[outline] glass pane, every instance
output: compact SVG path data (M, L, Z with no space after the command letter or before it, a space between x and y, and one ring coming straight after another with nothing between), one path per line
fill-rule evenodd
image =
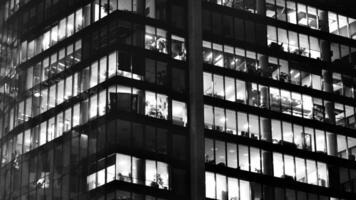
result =
M128 182L131 182L131 157L127 155L121 154L117 154L116 157L116 166L117 180ZM147 175L146 176L147 178Z

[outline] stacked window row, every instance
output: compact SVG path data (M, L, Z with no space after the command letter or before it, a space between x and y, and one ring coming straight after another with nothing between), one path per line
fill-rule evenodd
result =
M297 157L290 155L267 151L258 148L242 145L238 145L231 143L227 143L223 141L209 139L205 139L205 163L214 164L256 173L264 174L296 181L325 187L329 187L329 178L327 166L325 163L321 162ZM270 166L273 166L273 175L268 171Z
M314 29L320 29L321 25L323 19L322 16L325 11L316 8L308 5L303 4L288 0L266 0L266 16L290 23L308 27Z
M282 21L286 21L293 24L297 24L302 26L306 26L313 29L321 29L323 24L327 24L330 33L353 39L356 39L356 19L328 11L327 12L310 6L292 1L286 0L267 0L266 3L267 10L266 11L266 16L277 19Z
M331 61L335 63L341 64L345 66L351 65L349 64L351 63L355 68L356 64L356 59L354 55L355 55L356 49L355 47L352 47L345 45L337 43L331 42L330 45L330 49L332 53L331 57Z
M163 162L139 158L133 156L122 154L115 154L107 157L107 158L97 161L100 162L105 162L103 168L104 169L96 169L97 171L87 176L87 189L92 190L105 184L117 180L127 182L135 184L140 184L156 188L169 190L169 168L168 164Z
M177 36L172 35L172 55L176 55L175 58L177 59L181 59L185 57L183 54L176 51L177 49L182 50L183 50L184 53L184 39ZM180 79L178 81L178 79L175 81L181 82L177 85L174 86L180 86L176 88L179 89L181 93L182 92L182 88L185 85L184 80ZM15 123L11 120L5 124L10 123L10 125L11 126ZM13 110L11 113L15 112L16 115L19 112ZM36 92L34 93L37 95L40 93ZM123 75L126 76L125 72L124 71ZM54 59L50 59L54 61L55 61L55 57ZM22 108L21 107L20 112L22 112ZM26 114L26 116L30 116L31 115ZM26 119L24 120L26 120L30 117L26 117ZM98 78L103 78L104 76L100 77ZM31 107L27 106L28 109ZM10 126L10 130L12 129L12 126L11 128ZM53 64L56 65L56 62ZM85 74L84 77L87 77ZM138 77L134 77L132 78L136 78ZM47 106L46 108L43 108L46 110ZM21 116L20 121L22 118ZM176 53L176 54L174 53L175 51ZM106 71L102 72L105 73L105 72ZM30 111L28 111L28 112L32 112ZM95 69L94 72L96 71ZM158 72L157 70L156 73ZM90 80L92 83L91 79ZM83 84L86 85L88 84ZM43 69L42 71L44 71ZM27 114L27 110L26 112ZM13 113L12 115L14 115ZM177 48L178 47L180 48Z
M302 63L288 62L284 60L273 57L268 57L268 69L262 72L270 78L284 82L286 82L305 87L312 88L316 90L328 92L326 90L325 82L323 79L322 75L325 71L324 69L318 72L311 73L299 69L297 65L303 65ZM338 95L347 97L351 98L355 98L356 79L351 76L347 74L343 74L335 72L331 72L332 74L332 79L333 93Z
M313 73L299 69L305 64L293 61L289 61L273 57L268 57L268 67L262 68L259 61L262 55L256 52L243 49L236 47L203 41L203 62L209 64L237 71L245 72L266 77L284 82L291 83L297 85L325 91L324 82L321 75L323 70L318 73L313 72ZM356 79L349 75L332 72L333 84L333 93L352 98L355 98Z
M51 1L45 0L41 0L34 2L27 0L8 0L9 4L5 5L5 0L0 7L0 26L3 22L4 32L9 31L9 34L14 34L25 35L29 33L29 31L34 31L37 27L42 25L48 20L53 20L53 18L64 12L68 11L68 8L73 11L81 0L55 0ZM17 29L17 32L10 33L12 28L9 27L14 25ZM10 21L7 19L11 19Z
M298 33L288 30L268 25L267 28L267 43L271 49L280 50L287 52L292 53L303 56L308 57L319 59L321 55L320 42L318 38ZM330 49L333 53L331 59L332 61L339 60L343 60L347 63L353 62L353 65L355 61L353 60L351 55L356 52L356 48L345 45L334 43L333 42Z
M184 161L186 159L184 146L185 142L185 137L181 135L181 133L177 132L175 127L169 128L161 128L154 125L149 125L142 123L119 119L115 119L113 120L108 120L92 129L87 131L88 137L91 142L89 151L89 155L96 155L96 153L113 149L128 150L131 152L136 152L153 154L163 156L167 156L180 161Z
M312 29L321 29L322 24L328 24L330 33L353 39L356 39L356 19L331 12L322 10L314 7L293 1L287 0L266 0L266 16L272 18L290 23L308 27ZM205 1L214 3L220 5L237 9L246 10L252 13L256 13L256 2L258 1L252 0L246 0L242 1L238 0L203 0ZM328 19L328 21L324 21Z
M324 122L333 123L337 125L349 128L356 129L355 114L355 107L332 101L310 96L308 95L277 88L267 86L230 77L204 72L204 95L239 103L245 104L270 110L307 119L312 119ZM332 114L326 110L327 106L335 108ZM335 118L335 122L331 119Z
M330 12L328 12L329 30L330 33L338 35L344 37L350 38L356 40L356 19L349 17L344 16L336 13Z
M266 118L266 117L248 113L226 109L205 105L204 110L205 128L218 131L250 138L258 140L268 140L269 134L271 134L272 143L315 152L331 155L331 149L334 147L339 157L346 159L355 160L356 150L356 139L352 137L348 137L323 130L305 126L281 120ZM332 143L335 135L336 135L337 144Z
M167 5L167 0L100 0L95 0L94 4L95 14L95 21L106 16L111 13L117 10L133 12L140 14L144 14L147 18L148 17L161 20L166 20L167 16L167 11L166 13Z
M2 149L2 163L3 165L13 160L18 156L46 143L60 136L65 132L71 130L71 128L84 124L90 120L103 115L111 110L115 110L123 112L133 112L155 118L167 120L172 120L172 123L181 126L186 126L187 122L187 110L186 103L179 101L168 99L167 95L142 90L130 87L123 86L117 85L119 86L112 86L107 89L102 90L90 96L89 98L82 101L52 117L31 129L26 130L24 136L21 133L3 144Z
M91 19L89 14L89 18L87 14L88 9L83 9L81 8L76 11L68 16L60 20L56 25L51 27L48 31L44 33L35 39L30 41L23 41L21 44L21 50L19 55L20 57L20 63L24 62L29 59L48 49L56 44L62 40L69 37L83 28L88 25L86 21Z
M78 10L60 21L48 31L43 34L34 40L22 42L21 46L20 57L21 62L25 61L54 45L60 41L71 36L74 33L106 16L115 10L113 6L119 5L119 9L126 10L132 8L131 2L119 0L119 2L113 1L109 3L102 0L100 5L98 0L92 5L94 11L91 11L91 5L89 4ZM146 48L151 49L153 48L163 53L167 53L166 36L166 31L159 29L156 33L153 27L146 27ZM175 51L181 51L173 56L179 59L185 59L185 50L183 46L173 44L172 47ZM156 12L155 7L155 1L147 1L147 10L150 12ZM184 38L174 38L177 43L184 43ZM148 17L153 14L148 13ZM91 14L92 16L93 22L91 22ZM109 9L105 8L109 7Z
M66 47L61 49L57 52L54 53L50 56L46 57L36 64L32 66L28 67L24 73L24 78L23 76L18 82L25 84L23 87L26 90L30 89L35 86L43 82L59 73L60 73L78 63L82 60L81 52L82 48L81 40L79 40L73 44L71 44Z
M2 2L2 6L0 6L0 24L4 21L5 21L15 13L19 10L19 8L23 6L29 2L31 0L7 0L6 2Z
M258 22L247 19L244 19L240 17L235 17L222 12L218 12L214 10L203 9L202 26L204 35L211 35L213 34L218 37L222 37L250 43L260 45L266 45L266 35L265 31L266 29L266 25Z
M280 28L273 27L268 25L267 28L267 43L271 48L275 48L283 51L292 53L307 57L315 58L320 58L321 53L320 46L320 42L318 38L295 32Z
M184 71L176 67L168 68L167 63L157 61L150 59L142 60L143 58L132 57L130 54L116 51L107 56L103 57L92 63L89 67L82 69L82 71L58 80L57 83L40 89L34 89L32 96L21 102L10 111L10 120L6 126L10 132L15 127L44 112L59 105L80 93L101 83L114 76L122 76L137 80L145 80L148 82L153 83L167 87L171 84L171 88L179 92L185 92L185 76ZM48 68L56 68L61 65L56 62L49 64L47 57L42 63L36 64L34 70L32 66L26 70L26 82L28 87L39 83L49 77L46 72ZM179 74L182 76L172 76L172 82L169 84L169 71L175 74ZM73 48L73 44L68 47Z
M205 172L205 184L206 198L212 199L225 200L229 199L232 200L246 200L267 199L272 198L276 200L339 200L338 198L330 197L319 195L312 193L308 193L304 191L299 191L291 189L285 188L274 187L267 185L263 185L258 183L246 181L231 177L221 174L210 172Z
M38 150L17 158L10 164L1 168L1 174L2 180L0 183L0 193L1 199L20 199L46 199L51 198L54 199L69 199L69 197L87 191L85 181L86 177L81 176L86 172L87 166L78 166L79 162L86 158L88 150L92 148L89 143L87 135L74 131L58 142L52 143L49 147Z
M161 29L146 25L145 28L145 49L167 54L168 52L167 31ZM185 39L181 37L173 35L172 34L171 41L171 53L173 58L179 60L186 60L186 58Z
M68 69L75 64L81 61L81 39L75 43L61 49L57 52L48 57L45 58L40 62L33 66L27 68L23 78L20 80L20 84L25 84L23 87L27 90L38 84L67 69ZM118 74L123 76L135 79L142 80L141 76L136 74L132 74L132 71L138 71L137 73L143 74L141 71L142 66L136 66L141 64L139 60L131 60L130 56L125 54L126 53L121 53L120 59L113 57L116 55L111 55L109 58L109 69L108 76L111 77L115 72L115 66L116 60L120 60L120 66L121 70L118 70ZM173 49L182 48L185 52L184 47L185 43L183 38L173 35L172 36L172 54L174 54L176 59L185 58L185 53L181 54ZM166 67L158 65L157 68L157 73L162 72L162 76L166 76L167 72ZM147 73L147 79L152 79L152 77L149 78L149 73L154 73L154 66L151 66L152 70L147 68L146 75ZM146 61L146 63L150 63L150 66L155 64L150 61ZM105 64L105 57L100 62ZM106 71L102 71L102 76L105 76ZM183 43L178 43L179 40ZM180 90L183 89L179 86ZM159 82L157 79L157 85ZM164 77L160 79L165 79Z
M108 192L105 194L101 194L101 197L100 195L99 199L101 198L105 199L105 195L107 199L121 199L140 200L166 200L168 199L156 197L154 196L137 193L121 190L117 190L114 192ZM96 199L96 197L91 198L94 199Z
M109 14L117 10L124 11L132 12L136 14L142 15L146 17L153 18L158 20L167 21L169 16L167 12L169 5L171 14L172 13L170 21L172 25L177 26L175 27L183 28L185 23L184 20L184 14L183 7L178 5L174 5L174 3L167 0L100 0L95 0L92 7L93 13L93 18L94 22L100 19L105 17Z
M205 0L203 1L215 3L216 4L225 6L243 10L253 13L256 13L257 11L257 1L255 0Z
M9 112L8 114L5 114L5 119L10 119L4 123L4 129L3 133L6 133L10 131L15 127L48 110L60 104L74 96L75 96L79 93L78 89L81 87L73 87L73 85L80 86L78 75L78 73L60 80L57 83L47 87L37 88L32 91L32 96L29 97L15 105ZM50 77L68 68L75 63L80 62L81 58L81 40L71 44L41 61L34 66L27 68L25 73L21 75L19 82L20 88L26 90L46 80Z
M96 121L94 126L88 126L80 127L80 132L78 129L70 131L58 140L21 156L17 155L9 164L2 167L0 173L3 178L0 182L0 195L1 199L18 199L19 195L23 199L45 199L49 198L58 199L69 199L69 195L73 196L81 193L86 196L88 191L86 181L87 175L97 171L95 168L101 169L103 162L98 163L98 166L92 165L86 165L88 156L91 157L107 152L114 152L122 151L140 154L154 157L158 156L163 160L172 159L184 162L186 158L186 152L185 148L186 139L183 133L184 129L178 131L174 126L167 129L159 128L160 124L153 125L144 124L147 122L134 122L117 119L103 122ZM174 188L175 193L180 188L180 194L184 194L186 184L185 171L181 168L174 167L169 167L169 182L164 182L169 184L169 189ZM34 132L29 131L30 137L25 136L23 142L31 141L32 139L37 140L36 136L30 135ZM18 142L16 148L22 149ZM149 158L155 160L158 158ZM94 160L89 163L93 164Z

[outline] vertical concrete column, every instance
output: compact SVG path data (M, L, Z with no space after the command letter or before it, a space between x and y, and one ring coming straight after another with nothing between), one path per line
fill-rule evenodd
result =
M262 154L262 160L263 174L271 176L273 176L273 161L272 152L268 151L264 151ZM262 118L261 121L261 127L262 139L268 142L272 143L272 138L271 119L267 118ZM268 87L262 87L261 90L260 99L261 107L266 108L270 107L269 106L269 94ZM259 58L259 62L261 69L261 75L265 77L268 77L268 57L265 55L261 55ZM273 188L269 187L263 187L263 189L264 199L269 200L274 200L274 192Z
M333 85L332 74L331 72L327 70L323 70L322 74L323 80L323 89L324 91L329 93L333 93ZM327 122L331 124L335 124L335 119L334 106L333 102L328 101L324 101L325 109L325 122Z
M188 13L188 52L189 86L189 151L190 159L189 157L190 165L190 200L200 200L205 199L205 175L204 146L204 116L203 81L202 43L202 0L187 0Z
M330 43L329 41L325 40L321 40L321 59L324 61L330 62L331 58ZM326 11L320 11L319 14L319 24L320 30L325 32L329 32L328 14Z
M263 123L261 123L262 139L268 142L272 143L272 135L271 124L271 120L268 118L264 118L260 121Z
M328 165L329 179L329 184L331 188L337 188L339 185L339 171L337 166L332 165ZM330 42L326 40L321 40L321 60L330 63L331 61L332 54L330 46ZM327 152L329 155L336 156L337 154L337 139L335 134L327 134ZM333 92L332 81L332 75L329 70L324 70L322 74L323 80L323 90L326 92L331 93ZM325 102L325 113L327 117L327 122L335 124L334 107L332 102ZM325 32L329 32L328 16L327 12L323 11L319 15L319 22L320 30Z
M254 106L255 102L253 101L258 101L255 99L259 97L258 96L254 96L254 94L252 92L252 83L250 82L246 82L246 91L247 95L246 102L248 105Z
M259 45L264 46L267 44L267 25L265 24L260 23L256 23L256 39L255 43ZM258 15L265 16L266 14L266 5L265 0L256 0L256 7L257 13Z
M328 16L328 12L326 11L319 11L319 26L321 31L328 32L329 30Z
M90 70L88 69L84 69L81 74L79 78L80 78L80 81L78 82L78 86L76 87L80 88L78 92L82 92L88 89L89 89L90 75Z
M260 102L261 103L260 107L263 108L268 109L269 107L269 94L268 87L264 86L262 88L261 86Z
M87 122L89 117L89 101L87 100L83 101L80 104L80 123L83 124Z
M263 77L267 77L269 76L268 63L268 56L264 55L260 55L259 58L259 64L261 68L261 74Z
M330 46L330 42L326 40L322 39L320 41L321 56L321 60L325 61L330 62L331 60L332 53L330 49L331 49Z
M132 34L133 38L133 43L134 45L139 47L144 48L145 44L145 25L143 24L135 24L134 27L134 34ZM145 15L145 0L137 0L136 3L136 11L141 15ZM141 60L140 58L139 60Z
M337 156L337 144L336 135L333 133L331 133L327 132L327 145L328 147L327 151L328 155Z
M40 97L34 97L33 100L32 104L32 108L33 116L36 116L40 114L40 105L41 107L40 101ZM41 91L35 91L39 93Z
M332 75L329 71L325 70L323 70L322 75L324 83L323 84L323 89L324 91L332 93L333 91Z
M137 6L135 7L137 7L137 11L139 14L143 14L144 16L145 12L144 14L145 8L145 1L143 0L140 0L136 1Z
M257 14L265 16L266 10L266 5L265 0L257 0L256 2L256 6Z

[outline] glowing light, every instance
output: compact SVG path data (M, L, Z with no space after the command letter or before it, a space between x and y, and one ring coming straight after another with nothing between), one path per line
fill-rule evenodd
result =
M145 37L145 39L150 40L154 39L153 38L153 36L146 34Z
M243 127L245 128L243 129L248 129L249 128L249 124L247 122Z
M219 61L222 57L221 53L220 55L215 58L215 61Z
M207 57L207 58L209 61L212 57L212 53L209 53Z
M180 115L183 111L183 110L181 106L174 106L173 109L173 115Z
M219 121L222 123L225 123L227 120L227 118L223 117L221 117Z
M73 33L74 27L72 24L68 24L67 27L67 33L68 31L71 35L72 31Z

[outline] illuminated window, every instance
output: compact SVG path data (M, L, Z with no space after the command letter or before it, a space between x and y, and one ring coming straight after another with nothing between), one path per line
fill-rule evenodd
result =
M96 180L96 173L92 174L87 177L87 184L88 190L91 190L96 188L97 187Z
M206 196L207 198L216 199L215 186L216 188L215 181L215 177L214 173L208 172L206 172L205 175L205 184Z
M159 51L157 52L164 53L168 53L167 50L167 39L166 34L167 34L165 30L156 28L150 26L146 26L145 43L145 49Z
M179 60L186 60L186 55L185 40L184 38L174 35L172 35L171 40L172 45L171 49L172 55L173 58Z
M177 125L186 126L187 122L187 111L186 104L183 102L181 102L173 100L172 103L172 117L173 123Z

